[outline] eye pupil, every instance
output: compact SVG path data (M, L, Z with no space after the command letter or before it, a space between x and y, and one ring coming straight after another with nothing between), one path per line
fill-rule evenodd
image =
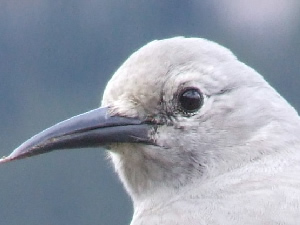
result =
M189 113L197 111L202 105L203 103L203 97L199 90L195 89L188 89L181 93L181 94L179 97L179 102L183 110Z

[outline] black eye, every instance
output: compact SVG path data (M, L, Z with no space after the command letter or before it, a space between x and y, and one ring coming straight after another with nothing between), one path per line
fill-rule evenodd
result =
M188 113L192 113L197 111L203 104L203 96L201 93L198 89L187 89L183 91L182 91L179 96L179 102L181 109Z

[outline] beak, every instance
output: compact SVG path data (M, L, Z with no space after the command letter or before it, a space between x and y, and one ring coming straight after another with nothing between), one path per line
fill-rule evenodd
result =
M32 137L17 148L8 156L0 159L0 163L6 162L49 152L55 150L63 149L82 148L104 146L113 143L135 143L154 144L150 137L151 126L146 121L142 121L136 118L131 118L119 116L110 116L107 108L99 108L71 118L57 124Z

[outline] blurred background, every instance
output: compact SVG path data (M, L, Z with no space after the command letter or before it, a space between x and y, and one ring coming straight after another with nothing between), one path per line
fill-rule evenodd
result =
M192 0L130 0L79 0L67 1L35 0L0 0L0 155L7 155L17 146L31 136L55 123L98 106L105 86L112 74L130 54L151 40L179 36L189 36L203 37L217 42L229 48L244 62L258 71L295 107L300 110L300 24L300 1L296 0L283 1L279 0L208 0L204 1ZM132 207L131 202L114 172L105 152L100 149L82 149L78 150L55 152L0 166L0 224L7 225L53 225L77 225L108 224L113 225L128 224L132 215Z

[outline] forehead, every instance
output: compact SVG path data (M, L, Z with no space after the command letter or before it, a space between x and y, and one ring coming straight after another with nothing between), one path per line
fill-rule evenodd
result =
M198 84L203 80L210 80L210 73L218 66L224 62L235 60L235 56L227 49L215 43L203 39L195 38L173 38L164 40L151 42L130 56L120 68L116 72L112 78L108 83L103 96L102 106L109 106L115 109L117 113L122 113L128 115L135 116L141 112L146 113L157 113L159 110L159 105L162 100L162 96L167 93L172 94L181 83L186 82L191 79L193 80L198 79Z
M121 100L125 101L129 100L133 102L140 102L146 99L154 104L160 101L162 87L168 85L168 82L172 82L170 78L187 72L188 71L194 74L208 74L214 67L220 63L228 61L235 60L234 55L227 49L215 43L203 39L195 38L174 38L164 40L151 42L130 56L126 61L116 72L108 84L104 93L103 100L103 105L108 105Z

